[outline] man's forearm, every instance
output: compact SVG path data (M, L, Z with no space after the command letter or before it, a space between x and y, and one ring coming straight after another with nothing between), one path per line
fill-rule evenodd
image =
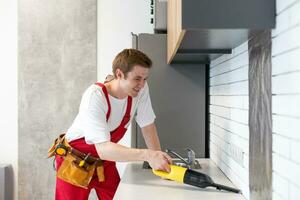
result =
M169 164L173 163L171 158L167 153L159 151L148 149L138 149L130 148L111 142L103 142L105 143L96 144L95 146L99 156L102 160L119 161L119 162L126 161L148 161L151 167L156 170L162 170L168 172L170 172L170 168Z
M96 144L95 146L99 156L102 160L119 161L119 162L126 161L146 161L147 159L147 150L145 149L140 149L130 148L111 142L103 142L105 143Z
M148 161L148 160L150 156L149 154L153 155L153 152L149 152L149 150L144 149L140 149L130 148L111 142L103 142L105 143L96 144L95 146L100 158L103 160L120 161L118 162L127 161ZM147 147L152 150L161 150L161 148L155 124L154 123L142 128L142 131Z
M158 136L156 127L154 123L151 124L147 126L142 128L142 133L146 144L149 149L157 150L161 150L160 142Z

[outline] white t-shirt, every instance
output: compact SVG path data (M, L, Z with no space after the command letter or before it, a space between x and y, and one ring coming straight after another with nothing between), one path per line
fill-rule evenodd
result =
M66 139L70 142L77 139L84 137L87 144L95 144L110 141L110 132L116 129L120 124L125 114L127 106L127 97L123 99L118 99L108 94L111 107L111 112L108 121L106 121L106 116L108 109L107 101L101 87L97 85L93 84L85 91L82 97L79 109L79 112L70 128L68 130L66 134ZM132 99L131 118L126 127L127 128L136 112L136 121L140 127L144 127L154 122L155 118L155 115L153 111L150 98L148 85L146 83L137 96Z

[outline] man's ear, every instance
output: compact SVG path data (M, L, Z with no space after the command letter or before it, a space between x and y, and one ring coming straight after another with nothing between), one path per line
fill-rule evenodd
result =
M116 70L116 78L118 79L121 78L119 79L124 78L124 74L118 67Z

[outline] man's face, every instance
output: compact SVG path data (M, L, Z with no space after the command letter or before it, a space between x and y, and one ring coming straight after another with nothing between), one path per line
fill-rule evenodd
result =
M146 68L139 65L135 65L131 71L127 73L127 77L125 78L124 74L121 72L122 73L122 77L120 79L120 85L123 91L129 95L130 96L135 97L137 96L139 92L144 86L149 74L149 68Z

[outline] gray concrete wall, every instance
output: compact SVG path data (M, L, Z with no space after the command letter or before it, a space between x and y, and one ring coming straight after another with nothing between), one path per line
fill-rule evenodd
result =
M36 199L41 200L54 199L55 179L55 173L52 169L52 163L50 159L46 159L47 151L53 140L59 133L67 130L77 113L82 93L89 85L96 81L96 75L97 71L96 63L97 13L96 15L97 4L97 0L19 0L18 21L18 35L19 39L18 43L19 47L18 80L19 98L18 102L19 108L19 177L19 199L30 200Z

